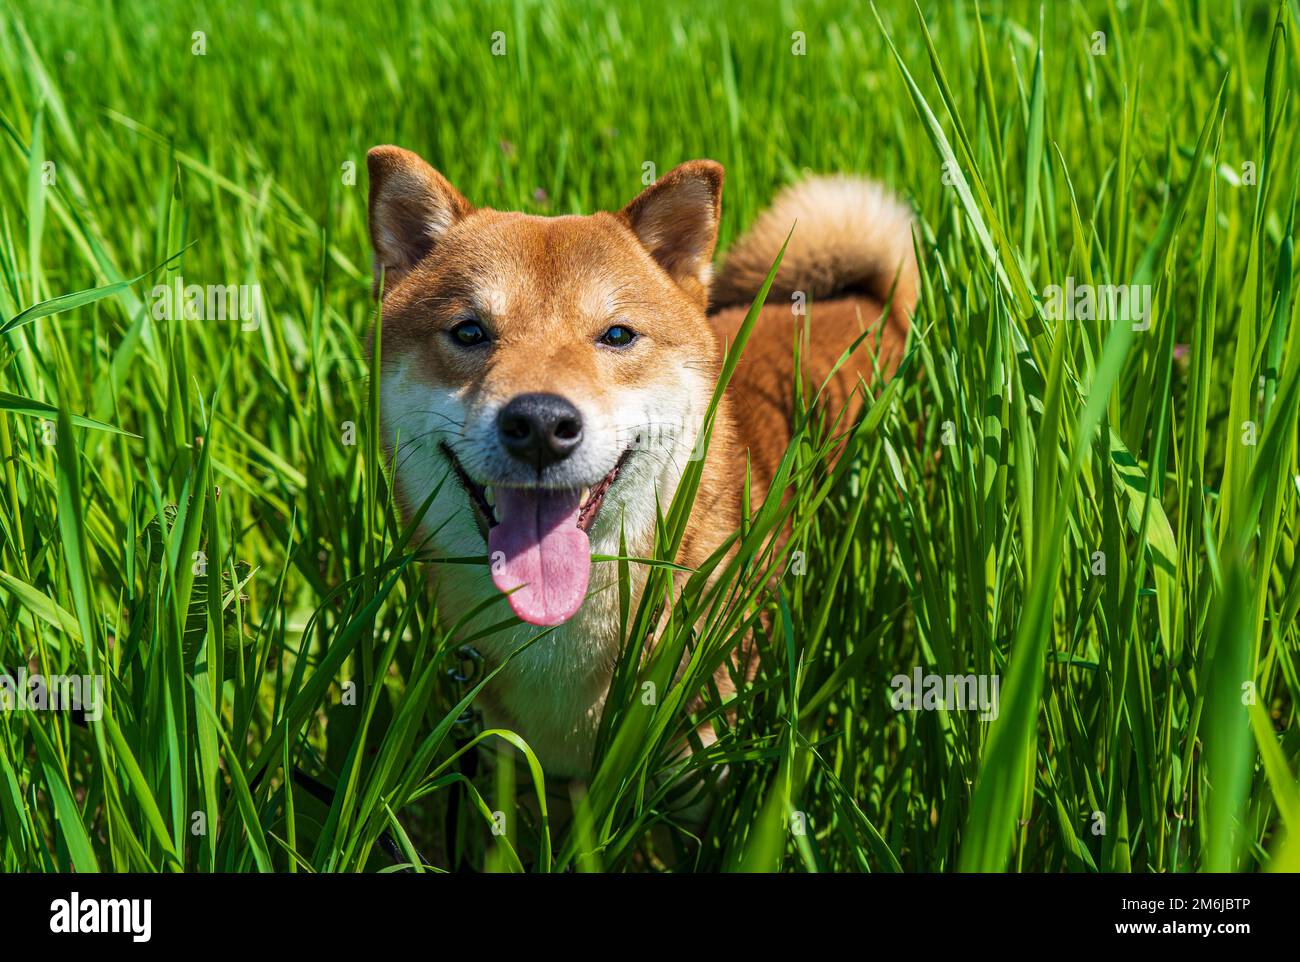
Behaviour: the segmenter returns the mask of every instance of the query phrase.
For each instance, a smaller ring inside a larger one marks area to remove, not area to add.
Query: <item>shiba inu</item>
[[[616,564],[592,564],[592,554],[619,555],[620,533],[633,556],[651,555],[657,512],[669,504],[690,456],[718,376],[724,345],[732,339],[792,227],[796,227],[762,313],[715,420],[698,493],[677,562],[695,568],[738,526],[748,454],[755,499],[762,499],[790,436],[796,300],[814,302],[810,347],[802,354],[809,384],[820,384],[863,332],[872,332],[827,386],[826,404],[854,409],[862,402],[859,385],[897,366],[917,288],[910,212],[877,183],[846,177],[811,178],[785,190],[734,247],[716,280],[711,272],[721,210],[723,168],[708,159],[682,163],[618,211],[579,216],[539,217],[475,206],[417,154],[385,145],[368,152],[370,228],[380,318],[380,419],[398,501],[409,514],[429,502],[419,534],[441,558],[484,557],[487,565],[432,565],[438,609],[453,621],[481,608],[465,625],[469,631],[509,620],[503,604],[483,604],[504,594],[518,619],[477,644],[490,663],[508,662],[485,692],[485,720],[523,735],[550,774],[584,775],[620,647]],[[633,565],[634,599],[644,581]],[[520,651],[541,630],[549,635]]]

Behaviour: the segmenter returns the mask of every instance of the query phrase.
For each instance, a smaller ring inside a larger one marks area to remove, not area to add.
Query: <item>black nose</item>
[[[510,454],[540,470],[567,457],[578,447],[582,439],[582,417],[576,407],[564,398],[554,394],[535,393],[517,396],[505,405],[498,417],[498,428],[502,443]]]

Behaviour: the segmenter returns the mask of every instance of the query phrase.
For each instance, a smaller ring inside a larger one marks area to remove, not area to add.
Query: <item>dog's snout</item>
[[[581,443],[583,431],[581,414],[573,404],[561,396],[543,393],[519,395],[503,406],[498,418],[498,430],[503,446],[514,457],[540,469],[567,458]]]

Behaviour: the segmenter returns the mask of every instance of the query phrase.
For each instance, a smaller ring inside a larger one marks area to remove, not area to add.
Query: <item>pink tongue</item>
[[[577,527],[579,515],[579,493],[575,491],[556,491],[497,488],[495,511],[499,521],[488,533],[489,558],[494,584],[504,592],[509,592],[509,602],[516,615],[525,622],[546,626],[558,625],[572,617],[584,600],[590,572],[590,545],[588,534]]]

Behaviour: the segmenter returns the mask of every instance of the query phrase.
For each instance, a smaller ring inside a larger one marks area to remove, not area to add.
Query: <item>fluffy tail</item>
[[[855,291],[885,303],[893,290],[892,315],[909,316],[917,298],[917,273],[911,231],[912,213],[882,185],[869,180],[840,175],[809,178],[785,188],[733,246],[710,290],[711,309],[752,302],[792,227],[794,231],[766,302],[789,299],[795,291],[802,291],[813,301]]]

